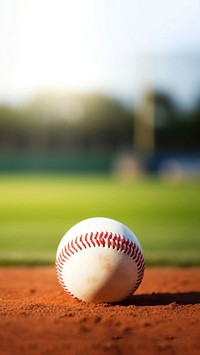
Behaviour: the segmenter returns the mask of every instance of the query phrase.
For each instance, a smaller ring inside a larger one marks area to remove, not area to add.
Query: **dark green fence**
[[[50,155],[40,154],[41,155],[35,154],[12,154],[0,155],[0,171],[51,171],[82,172],[109,172],[112,166],[114,155],[110,154],[97,154],[89,153],[91,154],[81,153],[75,153],[73,154],[54,154]]]

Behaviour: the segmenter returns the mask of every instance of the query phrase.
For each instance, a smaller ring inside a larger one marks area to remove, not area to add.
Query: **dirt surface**
[[[103,304],[87,304],[73,300],[65,292],[58,283],[54,267],[38,268],[0,268],[0,354],[38,354],[88,354],[126,354],[185,354],[200,354],[200,269],[158,268],[147,268],[143,281],[135,295],[125,302],[117,305]]]

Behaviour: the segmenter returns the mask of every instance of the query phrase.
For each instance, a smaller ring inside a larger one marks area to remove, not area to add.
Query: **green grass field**
[[[33,265],[54,263],[57,246],[64,233],[72,226],[81,220],[95,216],[104,216],[119,220],[131,228],[137,236],[143,248],[147,265],[164,264],[179,265],[200,265],[200,238],[199,234],[200,226],[200,181],[184,182],[174,186],[168,186],[157,179],[151,178],[126,182],[110,176],[103,176],[41,175],[11,175],[2,174],[0,178],[0,265],[26,264]]]

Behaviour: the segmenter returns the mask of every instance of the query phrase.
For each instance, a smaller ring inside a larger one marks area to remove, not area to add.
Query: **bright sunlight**
[[[12,32],[12,49],[10,63],[6,64],[12,66],[14,81],[20,96],[24,90],[27,93],[33,89],[38,89],[48,87],[67,87],[71,89],[95,87],[95,83],[100,81],[101,70],[98,64],[98,52],[96,46],[97,40],[95,30],[95,16],[92,16],[94,9],[94,3],[88,0],[58,1],[55,9],[55,3],[47,0],[25,1],[22,0],[15,3],[15,18],[14,25],[11,31],[15,33],[14,40]],[[10,12],[9,6],[7,4],[7,12]]]

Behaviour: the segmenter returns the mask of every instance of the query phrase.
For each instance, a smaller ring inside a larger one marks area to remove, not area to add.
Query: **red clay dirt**
[[[60,355],[83,354],[91,355],[110,354],[122,355],[131,354],[170,354],[191,355],[200,354],[200,269],[196,268],[183,269],[179,268],[147,268],[143,281],[136,293],[123,303],[115,305],[107,304],[88,304],[71,299],[58,283],[54,267],[20,268],[1,268],[0,270],[0,354],[25,354],[29,355],[52,354]]]

